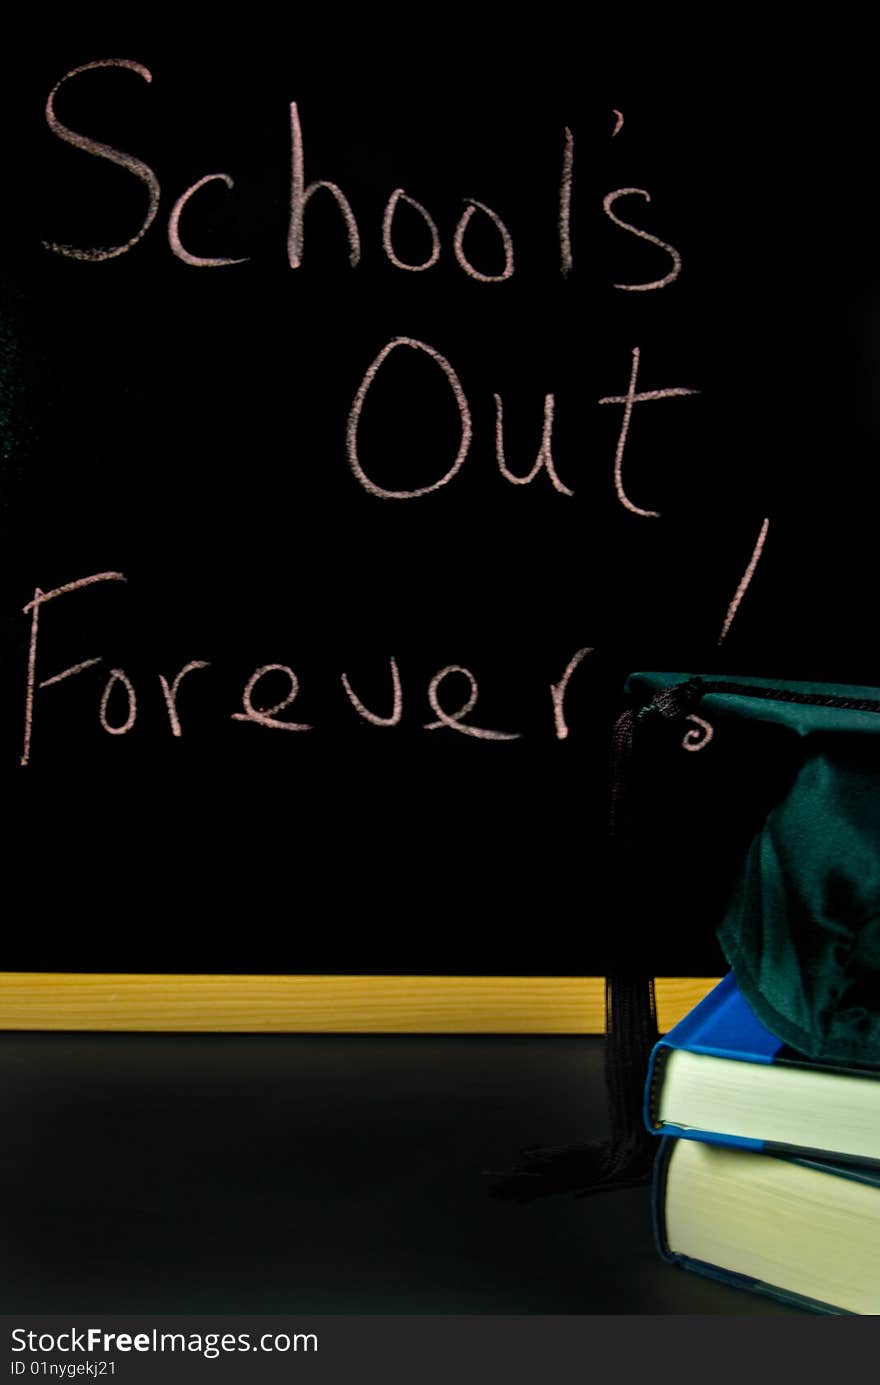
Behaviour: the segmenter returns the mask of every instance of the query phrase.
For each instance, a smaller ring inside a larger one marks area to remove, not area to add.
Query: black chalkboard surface
[[[2,60],[6,203],[2,223],[2,745],[7,801],[6,878],[22,892],[2,949],[6,969],[596,973],[626,954],[659,974],[714,974],[720,964],[710,929],[677,928],[669,906],[623,933],[604,894],[607,732],[625,674],[641,666],[877,683],[873,612],[877,478],[869,155],[877,125],[850,61],[859,44],[812,34],[796,52],[727,32],[598,41],[586,56],[549,16],[547,34],[482,35],[441,24],[248,29],[193,43],[144,26],[78,29],[10,45]]]

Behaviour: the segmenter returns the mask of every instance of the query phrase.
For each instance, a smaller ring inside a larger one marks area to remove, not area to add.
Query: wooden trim
[[[0,973],[0,1029],[241,1032],[468,1033],[592,1034],[604,1032],[604,978],[315,975],[290,976],[37,973]],[[656,983],[660,1029],[666,1030],[691,1008],[716,982],[705,978],[659,978]]]

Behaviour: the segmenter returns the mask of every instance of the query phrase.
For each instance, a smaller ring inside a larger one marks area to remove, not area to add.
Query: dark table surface
[[[643,1188],[578,1200],[562,1196],[519,1207],[487,1196],[481,1170],[510,1167],[522,1145],[564,1142],[603,1132],[602,1039],[544,1037],[121,1035],[1,1034],[0,1311],[156,1313],[781,1314],[796,1311],[675,1269],[661,1262],[652,1243],[649,1190]]]

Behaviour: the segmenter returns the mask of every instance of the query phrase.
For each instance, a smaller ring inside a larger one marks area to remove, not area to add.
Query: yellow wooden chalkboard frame
[[[540,977],[317,975],[207,975],[0,972],[0,1030],[61,1030],[322,1033],[598,1034],[604,1032],[604,977]],[[657,978],[659,1028],[668,1029],[716,984],[713,978]]]

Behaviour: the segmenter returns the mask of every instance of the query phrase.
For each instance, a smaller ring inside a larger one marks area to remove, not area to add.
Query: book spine
[[[650,1058],[644,1097],[644,1120],[649,1133],[658,1134],[661,1128],[657,1115],[659,1108],[659,1094],[662,1086],[664,1066],[672,1049],[670,1045],[662,1041],[655,1045]]]
[[[679,1254],[668,1253],[665,1257],[668,1262],[685,1271],[696,1273],[730,1287],[761,1295],[791,1307],[814,1314],[838,1316],[856,1316],[845,1309],[803,1296],[783,1289],[775,1285]]]
[[[668,1167],[674,1140],[664,1137],[661,1142],[653,1167],[651,1208],[653,1233],[656,1247],[661,1257],[669,1263],[676,1263],[676,1258],[671,1251],[666,1238],[665,1215],[666,1187]]]
[[[836,1316],[855,1316],[845,1309],[796,1294],[773,1285],[670,1250],[666,1232],[666,1199],[668,1166],[676,1141],[673,1137],[664,1134],[654,1166],[652,1193],[652,1216],[654,1239],[659,1254],[667,1263],[678,1269],[698,1274],[727,1286],[768,1297],[794,1308],[816,1314]]]

